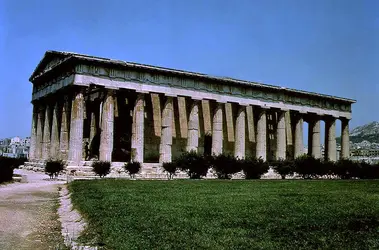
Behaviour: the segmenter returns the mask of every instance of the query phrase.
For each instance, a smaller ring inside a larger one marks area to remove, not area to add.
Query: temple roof
[[[223,77],[213,76],[205,74],[187,71],[168,68],[137,63],[111,59],[70,52],[56,51],[50,50],[45,52],[45,55],[39,63],[29,79],[32,83],[37,78],[46,72],[55,68],[61,64],[68,61],[85,61],[94,62],[105,65],[144,70],[157,72],[158,73],[162,73],[176,75],[193,78],[200,78],[206,80],[220,81],[236,85],[242,85],[262,88],[274,90],[278,91],[278,90],[292,93],[296,93],[305,95],[337,100],[350,103],[355,103],[357,100],[352,99],[323,94],[288,88],[256,82],[236,79],[228,77]]]

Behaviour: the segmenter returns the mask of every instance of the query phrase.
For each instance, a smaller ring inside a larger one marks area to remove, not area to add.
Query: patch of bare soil
[[[63,244],[63,238],[61,234],[61,226],[57,213],[59,192],[57,188],[65,182],[59,181],[51,181],[46,179],[46,175],[40,173],[26,172],[28,183],[14,183],[0,187],[0,249],[4,250],[13,249],[66,249]]]

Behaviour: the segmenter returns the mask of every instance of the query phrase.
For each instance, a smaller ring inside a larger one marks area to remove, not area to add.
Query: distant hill
[[[359,126],[350,131],[350,140],[354,143],[359,143],[363,141],[367,141],[371,143],[379,143],[379,122],[375,121],[361,126]],[[336,142],[340,143],[340,137],[338,137]]]

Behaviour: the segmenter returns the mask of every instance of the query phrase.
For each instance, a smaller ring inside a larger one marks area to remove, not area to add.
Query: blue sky
[[[379,119],[379,1],[373,0],[233,0],[228,1],[216,0],[127,1],[97,0],[88,1],[72,0],[59,1],[35,0],[0,0],[0,138],[18,135],[29,136],[31,128],[31,84],[27,80],[46,50],[62,50],[199,72],[221,76],[226,76],[356,99],[357,103],[353,105],[353,119],[350,124],[354,127]]]

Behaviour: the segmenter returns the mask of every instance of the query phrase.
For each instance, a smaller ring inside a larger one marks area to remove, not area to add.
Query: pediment
[[[33,81],[34,78],[39,76],[43,74],[56,66],[69,57],[69,55],[65,53],[61,52],[53,51],[47,51],[42,59],[39,63],[29,79],[29,81]]]

